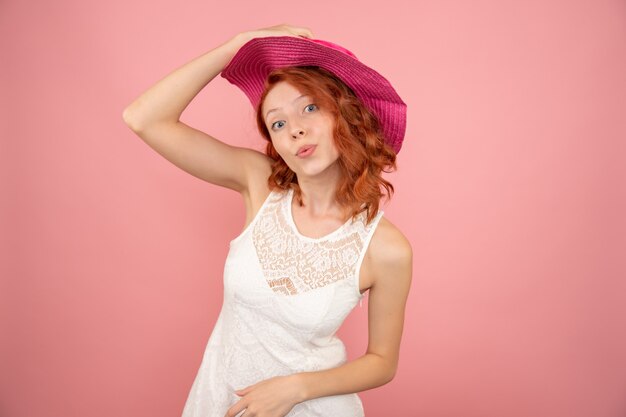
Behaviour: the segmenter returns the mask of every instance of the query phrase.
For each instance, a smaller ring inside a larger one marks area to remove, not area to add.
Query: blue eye
[[[273,129],[276,124],[277,123],[282,123],[282,121],[278,121],[272,124],[272,127]]]
[[[309,106],[313,106],[317,108],[317,105],[314,104],[310,104],[306,106],[305,109],[311,107]]]

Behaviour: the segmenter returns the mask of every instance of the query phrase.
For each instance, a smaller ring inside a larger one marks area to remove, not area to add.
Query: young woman
[[[125,123],[154,150],[185,171],[208,182],[235,190],[242,195],[247,215],[243,231],[231,241],[224,271],[224,302],[184,408],[182,417],[266,417],[361,416],[365,415],[358,393],[391,382],[397,370],[405,307],[411,281],[412,251],[408,240],[380,211],[381,186],[391,193],[394,187],[380,176],[384,168],[396,168],[395,160],[405,134],[406,106],[386,79],[359,61],[350,51],[331,42],[313,39],[310,29],[288,25],[280,25],[240,34],[168,75],[137,98],[124,112]],[[179,116],[196,94],[219,73],[246,94],[255,108],[258,130],[267,142],[265,153],[226,144],[179,121]],[[345,346],[334,334],[365,293],[369,291],[368,352],[354,361],[347,362]]]

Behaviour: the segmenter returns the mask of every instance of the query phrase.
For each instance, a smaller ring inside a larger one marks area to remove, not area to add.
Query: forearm
[[[217,47],[178,68],[156,83],[143,93],[124,110],[123,117],[126,123],[130,125],[143,125],[166,121],[177,122],[184,110],[195,96],[214,78],[222,71],[243,44],[249,39],[245,33],[240,33]]]
[[[321,371],[303,372],[296,374],[301,385],[301,392],[303,401],[309,400],[320,397],[354,393],[374,388],[390,382],[393,378],[395,371],[389,363],[380,356],[372,353],[366,353],[366,354],[354,360],[337,367]]]

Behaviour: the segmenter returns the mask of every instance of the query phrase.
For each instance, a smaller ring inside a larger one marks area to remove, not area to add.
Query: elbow
[[[131,112],[128,107],[124,109],[122,116],[124,123],[133,130],[137,130],[139,128],[136,119],[133,117]]]
[[[397,359],[392,359],[382,355],[372,352],[368,352],[378,358],[379,363],[378,368],[381,383],[384,385],[390,382],[394,379],[397,369],[398,362]]]
[[[396,375],[396,371],[398,370],[398,361],[397,357],[393,358],[388,357],[379,355],[381,359],[385,377],[385,383],[391,382]]]
[[[393,360],[390,360],[386,361],[386,365],[385,368],[387,372],[386,373],[386,383],[388,383],[392,381],[395,377],[396,373],[397,373],[398,363],[397,359]]]
[[[397,363],[392,363],[388,361],[385,361],[383,366],[384,384],[391,382],[394,378],[396,374],[397,368]]]
[[[132,131],[137,133],[144,129],[145,125],[145,123],[135,116],[131,114],[126,112],[126,109],[122,115],[124,123],[125,123]]]

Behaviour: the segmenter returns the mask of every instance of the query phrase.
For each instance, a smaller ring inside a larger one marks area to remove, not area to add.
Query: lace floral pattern
[[[278,193],[275,199],[269,201],[275,202],[279,199],[278,204],[271,204],[262,213],[252,232],[252,237],[263,272],[269,287],[280,295],[294,295],[313,290],[354,276],[367,229],[364,224],[366,212],[361,212],[354,221],[348,222],[327,236],[333,236],[327,239],[303,239],[295,232],[293,223],[289,221],[291,200]],[[291,189],[285,196],[291,197],[293,191]]]

